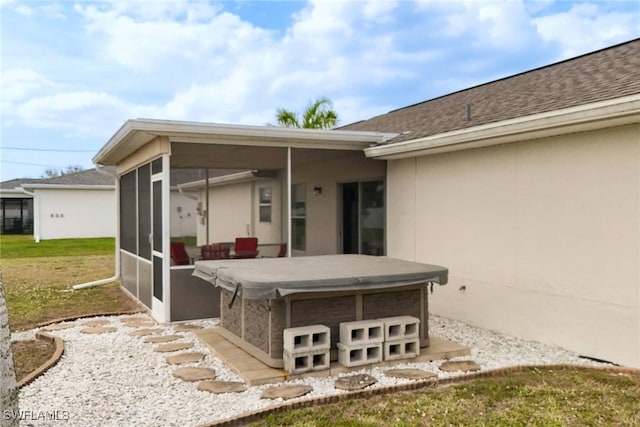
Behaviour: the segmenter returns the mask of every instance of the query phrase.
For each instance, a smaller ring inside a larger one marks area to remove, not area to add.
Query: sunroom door
[[[154,160],[151,165],[152,171],[152,275],[153,288],[152,309],[155,318],[164,321],[169,321],[166,311],[166,307],[168,307],[167,283],[169,275],[168,248],[168,239],[165,235],[166,230],[165,217],[168,222],[168,197],[165,197],[169,190],[164,188],[167,180],[164,171],[169,169],[164,167],[163,162],[164,157]]]

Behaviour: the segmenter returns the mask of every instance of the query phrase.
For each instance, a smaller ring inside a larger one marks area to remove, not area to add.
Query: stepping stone
[[[385,371],[385,375],[391,377],[402,378],[416,380],[434,379],[437,378],[437,374],[423,370],[419,369],[393,369]]]
[[[72,328],[75,326],[73,323],[57,323],[59,324],[54,324],[45,326],[43,329],[49,331],[54,331],[67,329]]]
[[[183,368],[178,368],[173,372],[173,376],[177,378],[181,379],[185,381],[193,381],[210,380],[215,378],[215,370],[210,368],[196,367],[181,367]]]
[[[462,361],[446,361],[440,365],[439,369],[446,372],[453,372],[460,371],[465,372],[478,371],[481,369],[480,365],[473,361],[469,360],[464,360]]]
[[[96,327],[91,327],[80,330],[81,333],[88,334],[96,334],[109,333],[117,331],[117,328],[113,327],[106,327],[98,326]]]
[[[265,389],[260,397],[263,399],[274,399],[281,398],[285,400],[296,398],[304,395],[312,391],[314,389],[308,385],[284,385],[282,386],[274,387]]]
[[[367,374],[359,374],[357,375],[347,376],[339,378],[335,381],[334,387],[337,389],[345,390],[349,391],[360,390],[365,388],[376,383],[377,381],[375,378]]]
[[[90,326],[103,326],[111,323],[109,322],[111,321],[104,319],[96,319],[98,320],[93,320],[84,322],[83,325]]]
[[[174,327],[174,331],[179,332],[183,332],[201,329],[203,329],[203,327],[198,325],[188,324],[179,324]]]
[[[174,343],[164,344],[160,345],[153,350],[156,352],[170,352],[187,349],[193,347],[193,343],[188,342],[190,343]]]
[[[181,335],[165,335],[163,336],[159,336],[149,337],[145,338],[143,342],[148,343],[157,343],[168,342],[183,338],[183,336]]]
[[[134,336],[145,336],[157,334],[163,332],[163,329],[140,329],[131,332],[127,335]]]
[[[192,352],[190,353],[184,353],[166,357],[166,362],[170,364],[175,364],[194,363],[199,362],[206,356],[202,353],[196,352]]]
[[[157,325],[153,322],[145,320],[140,321],[122,322],[124,326],[132,328],[144,327],[149,326],[153,326]]]
[[[239,382],[223,381],[209,380],[207,381],[203,381],[199,383],[197,389],[200,391],[206,391],[217,394],[224,393],[234,393],[243,392],[247,390],[247,386],[243,383]]]

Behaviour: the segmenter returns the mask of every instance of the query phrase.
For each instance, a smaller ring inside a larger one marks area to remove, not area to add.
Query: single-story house
[[[215,288],[191,275],[192,266],[171,266],[168,254],[170,234],[169,174],[175,168],[227,168],[244,170],[231,178],[206,179],[192,188],[198,195],[201,223],[210,230],[198,232],[198,244],[261,233],[265,243],[288,242],[289,255],[360,253],[442,265],[449,268],[449,285],[438,290],[430,302],[430,311],[489,329],[560,346],[587,356],[640,368],[640,39],[444,96],[330,131],[151,120],[127,120],[94,158],[95,164],[117,166],[120,199],[118,240],[122,286],[147,306],[155,318],[163,322],[216,315]],[[269,210],[272,223],[263,224]]]
[[[90,169],[47,179],[19,179],[2,182],[0,191],[1,234],[32,234],[36,242],[42,240],[70,238],[115,237],[117,204],[114,168],[106,167],[101,170]],[[197,202],[191,194],[178,192],[176,184],[199,178],[199,171],[177,171],[172,175],[171,204],[178,210],[176,215],[172,215],[171,230],[171,237],[196,236],[196,208]]]

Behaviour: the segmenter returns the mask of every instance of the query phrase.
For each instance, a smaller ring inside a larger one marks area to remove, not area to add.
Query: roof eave
[[[237,125],[144,119],[127,120],[105,145],[92,159],[95,164],[114,165],[156,137],[165,136],[172,142],[189,143],[230,144],[249,146],[306,148],[348,150],[360,150],[392,138],[396,135],[377,132],[331,130],[302,129],[261,126]]]
[[[640,93],[628,96],[544,113],[536,114],[498,122],[411,140],[372,147],[365,149],[365,155],[370,158],[387,160],[413,157],[482,147],[586,131],[602,128],[636,123],[640,123]]]

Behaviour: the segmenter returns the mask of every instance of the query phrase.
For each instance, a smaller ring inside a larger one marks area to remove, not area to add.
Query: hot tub
[[[331,358],[336,361],[340,322],[374,319],[394,316],[409,315],[420,319],[420,342],[422,347],[429,346],[428,327],[428,292],[433,283],[443,285],[447,283],[448,270],[444,267],[389,258],[360,255],[328,255],[290,258],[273,258],[238,260],[199,261],[195,263],[194,275],[221,288],[220,309],[221,334],[226,338],[266,364],[278,368],[283,367],[283,332],[284,328],[322,324],[331,328]]]

